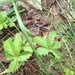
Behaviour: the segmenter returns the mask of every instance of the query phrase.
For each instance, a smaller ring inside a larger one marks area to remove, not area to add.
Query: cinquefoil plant
[[[7,15],[6,11],[1,11],[0,14],[0,30],[4,29],[2,28],[6,28],[9,27],[7,26],[12,27],[16,25],[12,22],[14,21],[11,21],[11,18],[8,18]]]
[[[23,63],[24,61],[27,61],[27,59],[29,59],[31,55],[32,56],[32,53],[33,53],[32,49],[30,47],[28,43],[25,44],[26,41],[25,38],[23,39],[23,37],[22,36],[21,33],[18,33],[16,34],[14,39],[10,38],[5,41],[3,45],[4,51],[6,57],[6,60],[11,60],[11,62],[9,67],[8,70],[9,70],[9,72],[11,72],[14,73],[20,67],[21,63]],[[23,47],[24,47],[24,50],[23,50]],[[25,45],[24,44],[25,44]],[[23,51],[22,50],[23,50]]]
[[[42,46],[37,49],[38,54],[43,55],[48,55],[49,52],[54,53],[52,54],[56,57],[54,58],[58,58],[58,59],[62,57],[62,55],[60,51],[58,50],[61,46],[61,44],[62,46],[61,41],[56,41],[55,38],[57,35],[58,34],[54,31],[50,32],[48,37],[46,39],[38,36],[36,37],[34,37],[34,41],[39,45]]]

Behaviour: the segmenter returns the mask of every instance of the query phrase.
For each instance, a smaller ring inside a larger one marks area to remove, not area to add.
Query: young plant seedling
[[[4,51],[6,58],[6,60],[11,60],[11,62],[9,68],[8,67],[9,72],[10,72],[14,73],[22,64],[23,62],[28,61],[26,60],[30,58],[30,56],[32,56],[33,51],[30,47],[28,43],[25,44],[26,41],[25,38],[23,38],[21,33],[17,33],[14,38],[15,39],[10,38],[5,41],[3,45]],[[24,49],[24,50],[23,51],[23,49]]]
[[[58,34],[54,31],[50,32],[48,37],[46,39],[39,36],[35,37],[34,36],[34,40],[38,45],[42,46],[37,49],[38,54],[43,55],[48,55],[49,52],[51,52],[55,57],[56,58],[58,59],[62,57],[62,55],[60,51],[58,50],[61,46],[61,44],[62,46],[61,41],[56,41],[55,38],[57,35]]]
[[[12,22],[15,21],[13,19],[15,18],[8,18],[7,15],[6,11],[1,11],[0,14],[0,30],[4,29],[2,28],[6,28],[9,27],[7,26],[12,27],[16,25]]]

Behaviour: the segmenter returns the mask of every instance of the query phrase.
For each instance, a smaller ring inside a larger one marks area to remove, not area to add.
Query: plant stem
[[[37,58],[41,64],[45,71],[47,75],[50,75],[46,68],[45,68],[44,64],[41,59],[38,55],[33,45],[32,44],[26,31],[30,32],[28,30],[28,29],[24,26],[19,14],[18,10],[15,3],[16,2],[12,2],[12,3],[14,7],[14,8],[17,18],[19,25],[24,35],[24,36],[30,45]]]

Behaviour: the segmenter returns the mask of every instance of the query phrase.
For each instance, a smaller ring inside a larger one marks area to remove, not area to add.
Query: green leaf
[[[28,42],[24,47],[23,50],[26,51],[31,52],[32,54],[33,51]]]
[[[32,53],[25,51],[27,52],[24,52],[20,53],[19,58],[18,56],[18,61],[23,61],[21,62],[26,61],[28,60],[26,59],[29,59],[32,54]]]
[[[38,54],[43,55],[48,55],[49,51],[48,49],[41,47],[40,46],[37,50]]]
[[[6,59],[7,60],[11,60],[15,58],[15,56],[11,55],[4,51]]]
[[[7,23],[9,27],[14,27],[15,25],[16,24],[12,22],[8,22],[10,23]]]
[[[9,26],[5,23],[3,23],[3,27],[6,28]]]
[[[60,51],[56,50],[50,50],[50,52],[52,52],[55,57],[55,58],[60,59],[58,58],[62,58],[62,55]]]
[[[22,37],[21,33],[17,33],[14,39],[13,43],[14,49],[13,50],[16,55],[20,55],[19,54],[22,48]]]
[[[50,32],[48,37],[47,38],[47,44],[50,49],[53,43],[54,43],[54,39],[57,35],[55,31],[51,31],[53,32]]]
[[[26,51],[27,51],[32,53],[33,51],[31,47],[29,46],[24,46],[23,50]]]
[[[3,24],[0,24],[0,30],[4,29],[3,28]]]
[[[20,33],[17,33],[15,36],[14,41],[12,41],[12,38],[10,38],[4,42],[3,46],[4,48],[4,50],[6,57],[7,60],[11,60],[14,56],[15,57],[19,55],[22,48],[22,37]]]
[[[14,19],[11,20],[11,19],[7,17],[7,15],[6,11],[1,11],[0,14],[0,30],[4,29],[2,28],[7,28],[8,26],[11,27],[15,26],[15,25],[12,20]]]
[[[60,48],[62,44],[61,45],[61,40],[60,42],[56,41],[52,44],[51,49],[59,49]]]
[[[38,36],[36,37],[34,37],[34,41],[39,45],[43,47],[48,48],[47,43],[45,38],[42,38]]]
[[[1,11],[0,14],[0,21],[3,22],[4,22],[5,18],[6,20],[7,15],[6,11]]]
[[[13,18],[9,18],[8,16],[7,20],[8,18],[8,23],[7,23],[9,27],[11,27],[15,26],[15,23],[13,22]]]
[[[13,48],[12,38],[10,38],[6,40],[3,45],[4,51],[11,55],[11,56],[15,56],[15,53],[13,52],[14,46]]]
[[[19,63],[17,58],[15,58],[10,64],[9,68],[10,72],[14,73],[19,67]]]
[[[12,18],[8,18],[13,22],[15,22],[17,20],[16,17],[17,16],[12,16]]]

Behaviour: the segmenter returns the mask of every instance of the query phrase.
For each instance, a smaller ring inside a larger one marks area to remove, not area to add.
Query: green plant
[[[62,66],[62,67],[64,71],[65,75],[74,75],[75,73],[75,72],[68,68],[69,67]]]
[[[13,18],[11,18],[7,17],[7,15],[6,11],[1,11],[0,14],[0,30],[4,29],[2,28],[6,28],[9,27],[7,26],[12,27],[16,25],[13,23]],[[11,20],[12,20],[12,21],[11,22]]]
[[[14,39],[10,38],[6,40],[6,41],[4,42],[3,47],[4,47],[4,52],[6,57],[6,60],[11,60],[11,62],[9,68],[8,68],[9,72],[11,72],[14,73],[20,67],[20,65],[22,65],[22,64],[24,61],[27,61],[28,58],[30,58],[30,56],[32,56],[32,53],[33,53],[32,49],[30,49],[30,47],[27,42],[27,43],[24,45],[24,42],[26,42],[26,40],[22,37],[21,33],[18,33],[16,34]],[[21,50],[23,49],[23,45],[24,45],[24,51]],[[29,50],[28,49],[25,49],[25,46],[26,48],[29,48]],[[23,42],[23,41],[25,41]]]
[[[38,54],[43,55],[48,55],[49,52],[54,53],[52,54],[56,57],[54,58],[58,58],[58,59],[62,57],[62,55],[60,51],[58,50],[61,46],[62,45],[61,41],[56,41],[55,38],[57,35],[58,34],[54,31],[50,32],[48,37],[46,39],[44,38],[38,37],[40,36],[34,37],[34,41],[39,45],[42,46],[37,49]]]

